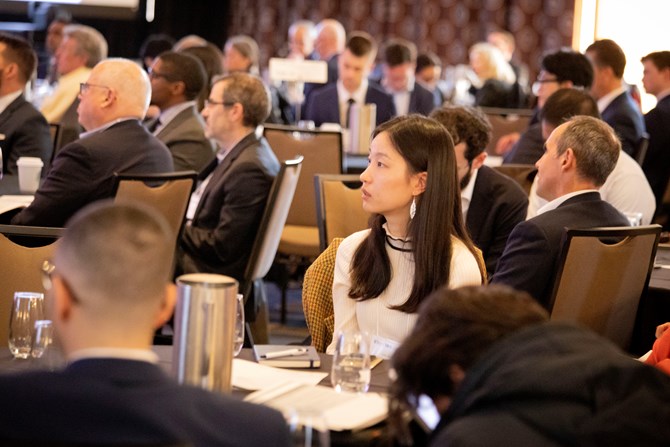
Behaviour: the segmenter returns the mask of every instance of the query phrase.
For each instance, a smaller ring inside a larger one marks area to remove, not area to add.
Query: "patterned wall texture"
[[[467,49],[474,43],[484,39],[489,30],[498,28],[510,30],[517,38],[517,52],[514,58],[530,66],[531,76],[535,76],[542,54],[571,44],[574,7],[574,0],[295,0],[231,0],[230,35],[245,34],[255,37],[261,48],[261,62],[265,66],[269,57],[282,54],[285,49],[287,31],[291,22],[300,19],[309,19],[316,22],[323,18],[330,17],[340,20],[348,31],[365,30],[377,38],[380,43],[387,38],[397,36],[409,39],[416,43],[420,51],[430,49],[437,53],[446,65],[467,63]]]

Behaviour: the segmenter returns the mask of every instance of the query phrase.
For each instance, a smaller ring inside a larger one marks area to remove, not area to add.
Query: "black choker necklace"
[[[386,238],[386,242],[388,246],[395,250],[403,252],[412,252],[411,248],[405,248],[401,246],[399,246],[393,245],[392,241],[396,241],[401,242],[403,245],[409,242],[405,241],[401,241],[397,239],[390,237],[387,233]]]

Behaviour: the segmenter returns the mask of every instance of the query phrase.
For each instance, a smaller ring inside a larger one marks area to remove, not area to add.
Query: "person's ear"
[[[571,148],[567,148],[563,154],[561,156],[561,166],[563,170],[567,170],[572,168],[576,166],[576,161],[573,149]]]
[[[52,280],[52,288],[53,310],[54,314],[52,317],[62,322],[66,322],[70,320],[74,304],[74,300],[68,286],[63,281],[60,276],[54,276]]]
[[[186,89],[185,83],[182,81],[178,81],[173,83],[172,84],[170,88],[170,89],[173,95],[175,96],[182,95],[185,91],[185,87]]]
[[[413,194],[416,196],[425,192],[427,180],[427,173],[426,171],[415,174],[415,182]]]
[[[474,171],[480,168],[484,163],[487,156],[487,152],[482,152],[473,159],[471,163],[471,170]]]
[[[454,385],[454,390],[462,382],[465,377],[465,372],[461,366],[456,364],[451,364],[449,367],[449,376],[452,381]]]
[[[165,292],[160,304],[160,307],[156,315],[154,323],[154,328],[159,328],[165,324],[172,316],[174,309],[176,301],[176,285],[170,283],[165,286]]]

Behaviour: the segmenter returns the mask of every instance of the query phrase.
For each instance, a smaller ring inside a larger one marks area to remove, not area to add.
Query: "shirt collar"
[[[146,349],[140,349],[100,347],[93,347],[75,351],[68,356],[68,363],[72,363],[79,360],[97,358],[95,359],[106,358],[121,359],[130,360],[143,361],[155,364],[159,363],[159,358],[157,354],[150,350]]]
[[[346,103],[349,98],[353,98],[359,105],[365,104],[365,98],[369,85],[369,81],[365,77],[361,83],[357,90],[351,93],[345,89],[341,80],[337,81],[338,98],[340,99],[340,102],[344,102]]]
[[[195,101],[185,101],[187,102],[180,103],[161,111],[159,118],[161,124],[161,128],[163,128],[169,124],[178,114],[192,106],[195,107],[196,103]]]
[[[471,203],[475,185],[479,169],[475,169],[472,173],[469,181],[465,188],[464,187],[461,191],[462,211],[464,216],[467,215],[468,208],[470,203]]]
[[[123,121],[132,120],[138,120],[138,117],[122,117],[117,119],[116,119],[105,124],[97,128],[84,132],[79,135],[79,138],[84,138],[92,135],[106,130],[114,125]]]
[[[597,101],[597,105],[600,113],[601,113],[610,105],[612,101],[623,93],[627,92],[627,86],[623,85],[622,86],[610,92],[602,97]]]
[[[546,212],[551,211],[557,208],[566,201],[571,198],[582,194],[594,192],[598,193],[598,190],[594,189],[590,189],[586,190],[581,190],[566,194],[555,199],[545,204],[545,205],[538,209],[537,214],[538,215],[542,214]]]
[[[4,112],[5,109],[24,92],[20,89],[12,93],[10,93],[2,97],[0,97],[0,113]]]

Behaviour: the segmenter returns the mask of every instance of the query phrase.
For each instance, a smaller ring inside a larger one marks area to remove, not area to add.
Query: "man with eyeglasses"
[[[160,140],[165,143],[172,155],[175,171],[192,170],[199,172],[214,159],[214,148],[212,142],[204,135],[205,122],[196,109],[196,99],[207,82],[204,67],[198,59],[188,54],[169,51],[159,54],[148,71],[152,89],[151,104],[157,106],[160,110],[159,116],[145,123],[146,127]]]
[[[583,54],[567,49],[563,49],[547,55],[542,59],[540,72],[532,87],[533,93],[537,98],[537,110],[524,134],[514,133],[501,137],[496,144],[496,153],[504,155],[503,163],[524,164],[533,164],[542,156],[544,140],[539,120],[539,113],[547,99],[557,90],[564,88],[589,89],[593,81],[593,70],[589,61]]]
[[[528,204],[527,195],[514,180],[483,164],[487,156],[485,149],[490,142],[491,126],[484,114],[476,108],[451,106],[446,106],[431,112],[430,117],[438,121],[447,128],[454,141],[454,148],[457,164],[457,171],[460,183],[462,211],[466,226],[475,244],[482,252],[489,277],[494,274],[497,262],[504,249],[508,236],[517,224],[525,220]]]
[[[89,203],[113,196],[114,173],[164,173],[173,171],[172,157],[166,146],[144,128],[140,121],[145,115],[150,100],[150,84],[147,74],[136,64],[126,59],[108,59],[95,66],[86,82],[80,85],[78,113],[80,123],[87,131],[77,140],[64,146],[56,155],[44,181],[36,192],[34,202],[11,219],[13,224],[58,227],[62,227],[74,213]]]
[[[206,123],[206,136],[215,139],[219,147],[216,157],[200,174],[200,183],[192,195],[187,212],[187,222],[181,236],[178,257],[178,271],[185,273],[203,272],[224,274],[241,281],[248,261],[272,183],[279,170],[279,162],[264,138],[256,135],[256,128],[269,116],[271,104],[269,91],[260,78],[246,73],[237,72],[215,79],[208,99],[202,113]]]
[[[226,445],[289,446],[289,435],[281,413],[266,407],[254,405],[201,389],[178,384],[163,371],[151,346],[154,330],[171,316],[176,296],[175,286],[171,282],[173,234],[165,220],[156,212],[143,206],[127,204],[116,205],[104,200],[88,207],[70,220],[57,248],[52,262],[45,262],[42,268],[51,306],[51,315],[67,364],[63,370],[54,372],[40,371],[0,376],[0,401],[7,410],[0,419],[0,437],[3,445],[162,445],[217,446]]]

